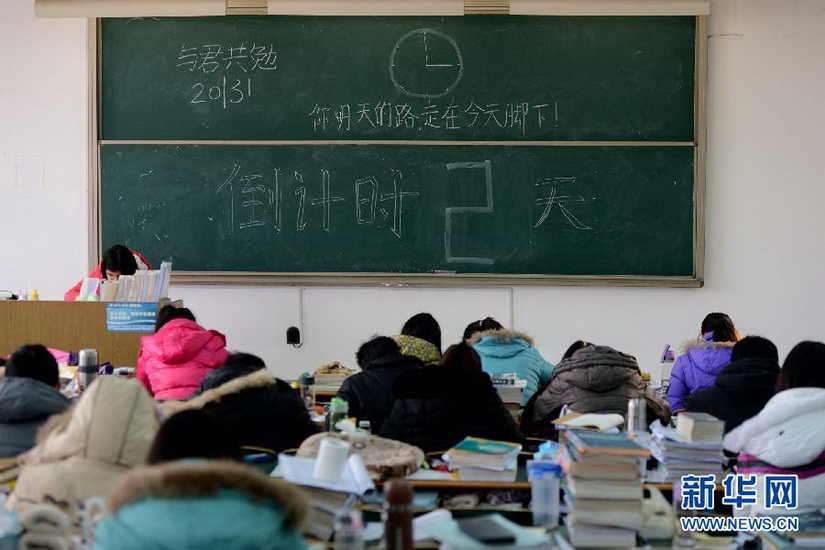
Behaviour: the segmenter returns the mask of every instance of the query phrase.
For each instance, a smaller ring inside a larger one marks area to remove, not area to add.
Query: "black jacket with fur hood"
[[[163,408],[169,414],[188,409],[201,409],[213,413],[217,420],[225,425],[228,432],[235,434],[239,444],[262,447],[278,452],[299,447],[303,440],[317,432],[317,427],[312,421],[299,395],[285,382],[277,378],[264,368],[249,366],[225,366],[211,372],[204,378],[198,391],[188,401],[164,403]]]
[[[522,443],[523,435],[519,430],[512,415],[507,411],[492,384],[488,374],[441,366],[434,366],[406,373],[396,380],[393,390],[396,398],[394,406],[380,433],[384,437],[402,441],[420,447],[426,452],[448,449],[467,436]]]

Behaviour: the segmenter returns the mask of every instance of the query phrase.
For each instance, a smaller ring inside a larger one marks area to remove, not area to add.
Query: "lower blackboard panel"
[[[203,272],[338,274],[426,274],[530,275],[597,276],[671,278],[682,281],[695,277],[694,228],[694,148],[685,146],[559,146],[333,145],[137,145],[110,144],[101,146],[101,218],[103,247],[120,242],[144,253],[153,263],[172,258],[176,271]]]

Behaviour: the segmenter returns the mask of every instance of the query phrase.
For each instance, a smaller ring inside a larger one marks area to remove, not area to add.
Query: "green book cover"
[[[519,444],[508,442],[469,437],[465,437],[461,442],[449,450],[449,453],[466,452],[491,455],[504,455],[521,452],[522,446]]]

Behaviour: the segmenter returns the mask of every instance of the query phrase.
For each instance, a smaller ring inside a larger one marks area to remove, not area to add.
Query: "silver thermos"
[[[646,402],[642,397],[628,400],[628,409],[625,427],[627,432],[647,432],[646,409]]]
[[[98,354],[96,349],[83,349],[79,351],[77,372],[78,386],[79,393],[81,393],[97,378],[99,369],[98,362]]]

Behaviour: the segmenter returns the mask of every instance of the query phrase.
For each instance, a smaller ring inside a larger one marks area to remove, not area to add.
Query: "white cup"
[[[343,470],[351,447],[350,443],[344,440],[332,437],[326,437],[321,440],[313,474],[316,479],[329,482],[334,482],[340,479]]]

